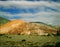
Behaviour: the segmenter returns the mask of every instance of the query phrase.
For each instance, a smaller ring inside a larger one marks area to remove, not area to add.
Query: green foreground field
[[[37,36],[29,35],[0,35],[0,47],[60,47],[60,36],[39,36],[35,35]]]
[[[43,36],[31,35],[1,35],[0,33],[0,47],[60,47],[60,36],[55,35],[57,36]],[[2,25],[10,21],[11,20],[8,20],[4,18],[0,17],[0,25]]]

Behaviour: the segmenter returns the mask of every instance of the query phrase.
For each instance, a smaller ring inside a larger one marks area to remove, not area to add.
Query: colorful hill
[[[13,20],[13,21],[9,21],[4,24],[3,24],[0,26],[0,45],[1,47],[27,47],[28,46],[28,47],[59,47],[60,46],[60,36],[57,35],[53,37],[52,36],[37,36],[42,34],[42,35],[47,35],[47,34],[56,34],[57,29],[46,24],[44,24],[39,22],[39,23],[32,22],[32,23],[30,22],[29,23],[22,20]],[[16,35],[16,34],[28,34],[28,35]],[[8,34],[8,35],[4,35],[4,34]],[[11,34],[15,34],[15,35],[11,35]],[[4,23],[4,21],[1,22]],[[29,35],[30,33],[31,35]],[[7,21],[7,20],[6,20]],[[6,29],[6,30],[5,29]],[[9,29],[9,30],[8,29]],[[7,31],[8,30],[8,31]],[[36,35],[37,34],[37,35]]]
[[[0,31],[1,29],[0,34],[26,34],[30,35],[28,34],[33,35],[44,35],[53,34],[57,34],[57,29],[52,27],[48,26],[45,24],[39,23],[41,24],[36,23],[26,22],[22,20],[15,20],[11,21],[1,26]]]

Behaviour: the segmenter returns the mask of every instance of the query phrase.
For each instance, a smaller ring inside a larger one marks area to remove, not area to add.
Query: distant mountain
[[[22,20],[15,20],[11,21],[3,25],[2,24],[0,31],[1,29],[0,34],[21,34],[34,35],[44,35],[53,34],[57,34],[57,28],[54,28],[41,23],[41,24],[36,23],[26,22]]]
[[[0,25],[2,25],[10,21],[10,20],[0,17]]]
[[[41,22],[31,22],[29,23],[34,23],[41,24],[52,27],[52,28],[56,28],[57,27],[49,24],[48,24]]]

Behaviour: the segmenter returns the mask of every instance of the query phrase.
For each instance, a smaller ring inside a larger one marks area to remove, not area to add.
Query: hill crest
[[[55,28],[53,28],[49,26],[42,24],[33,23],[22,21],[24,20],[15,20],[11,21],[3,25],[2,24],[0,31],[1,29],[0,34],[33,34],[44,35],[48,35],[49,33],[53,34],[57,34],[57,29]]]

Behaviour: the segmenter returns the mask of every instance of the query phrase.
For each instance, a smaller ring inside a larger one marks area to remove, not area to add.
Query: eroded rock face
[[[0,34],[6,34],[10,33],[14,34],[15,33],[16,34],[18,30],[16,29],[20,27],[18,26],[20,26],[24,23],[26,23],[22,20],[14,20],[5,24],[0,27]]]
[[[5,24],[0,27],[0,34],[23,34],[32,35],[36,34],[39,35],[48,35],[49,33],[53,34],[57,34],[57,29],[49,27],[50,26],[46,26],[42,24],[42,26],[40,23],[40,25],[32,23],[28,23],[22,20],[14,20]]]

